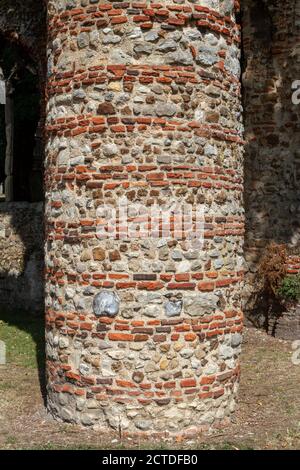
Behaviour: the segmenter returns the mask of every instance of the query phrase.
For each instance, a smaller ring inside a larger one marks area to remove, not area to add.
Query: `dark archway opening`
[[[20,201],[35,202],[43,200],[43,189],[42,162],[43,158],[41,124],[41,93],[38,66],[31,58],[23,47],[0,36],[0,72],[1,76],[0,133],[0,188],[2,192],[2,199],[9,202],[14,201]]]

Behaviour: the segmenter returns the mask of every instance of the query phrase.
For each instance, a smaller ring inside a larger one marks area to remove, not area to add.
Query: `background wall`
[[[38,60],[42,70],[44,59],[42,58],[43,52],[43,46],[45,42],[46,30],[46,11],[44,2],[40,0],[1,0],[0,5],[0,34],[4,35],[16,41],[20,41]]]
[[[42,203],[30,204],[26,202],[8,203],[0,202],[0,308],[12,310],[19,309],[25,309],[43,312],[43,210]],[[27,54],[36,62],[39,72],[41,95],[41,104],[44,98],[45,62],[46,12],[44,3],[39,0],[0,0],[0,48],[4,38],[7,45],[8,40],[25,49]]]
[[[22,309],[32,311],[43,311],[43,241],[44,237],[43,228],[43,203],[32,204],[20,202],[21,203],[0,203],[0,308],[7,310]]]
[[[257,295],[257,287],[256,283],[257,267],[262,251],[270,240],[287,244],[291,254],[290,271],[297,272],[299,268],[300,214],[299,198],[300,194],[300,107],[292,104],[292,82],[300,79],[300,55],[299,2],[292,0],[284,2],[276,0],[244,0],[243,5],[243,91],[246,149],[245,156],[245,190],[246,236],[245,251],[247,275],[244,292],[246,313],[256,314],[256,308],[260,308],[260,300]]]

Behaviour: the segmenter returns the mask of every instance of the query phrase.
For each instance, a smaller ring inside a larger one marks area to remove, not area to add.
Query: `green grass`
[[[6,345],[7,359],[7,364],[13,364],[24,367],[36,368],[44,362],[44,328],[42,315],[34,317],[26,312],[18,312],[10,313],[0,311],[0,340],[4,341]]]

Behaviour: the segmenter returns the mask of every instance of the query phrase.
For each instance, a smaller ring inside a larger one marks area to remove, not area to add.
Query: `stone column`
[[[239,4],[230,0],[162,0],[158,3],[129,1],[87,0],[49,0],[49,68],[47,123],[48,137],[46,165],[46,301],[48,393],[48,407],[53,416],[66,421],[87,425],[109,426],[121,431],[183,433],[204,430],[227,423],[233,410],[238,386],[242,319],[240,300],[242,273],[243,214],[242,135],[240,88],[240,33],[234,17]],[[162,230],[171,219],[170,234],[154,231],[157,218],[148,215],[155,206],[177,210],[159,223]],[[193,209],[193,218],[180,235],[178,214],[184,206]],[[192,239],[196,215],[204,209],[205,230]],[[136,221],[127,232],[125,214]],[[118,225],[114,232],[114,209],[116,209]]]

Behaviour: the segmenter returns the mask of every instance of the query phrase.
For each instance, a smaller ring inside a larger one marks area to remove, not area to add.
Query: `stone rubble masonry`
[[[0,205],[0,307],[12,312],[17,310],[27,311],[42,312],[44,308],[43,276],[43,222],[44,218],[43,203],[18,202],[6,203],[1,200]],[[41,7],[41,2],[36,0],[0,0],[0,36],[14,42],[16,41],[36,63],[39,72],[41,92],[45,81],[44,53],[45,49],[45,8]]]
[[[242,200],[243,180],[243,135],[240,80],[240,29],[234,18],[240,4],[231,0],[162,0],[156,3],[148,1],[50,0],[47,5],[49,14],[47,114],[46,187],[46,335],[49,412],[58,419],[87,426],[110,427],[123,432],[185,433],[208,430],[228,423],[234,410],[240,372],[239,359],[242,327],[241,288],[243,277],[243,254],[244,216]],[[156,202],[161,206],[172,199],[180,203],[201,204],[205,207],[204,247],[192,249],[187,240],[135,239],[101,239],[96,235],[105,203],[117,206],[123,196],[146,207]],[[106,291],[115,292],[119,310],[116,316],[95,316],[93,309],[96,295]],[[173,309],[165,305],[174,299]]]
[[[288,0],[284,4],[277,0],[244,0],[243,5],[243,49],[244,53],[243,80],[243,95],[245,130],[245,199],[246,227],[245,248],[246,272],[245,287],[243,291],[246,315],[251,318],[259,303],[259,294],[256,283],[258,264],[263,251],[270,241],[286,244],[291,256],[287,271],[291,274],[297,274],[300,268],[299,249],[300,238],[299,221],[300,133],[299,134],[300,106],[292,103],[292,83],[300,79],[299,60],[300,28],[300,17],[299,2]]]
[[[41,1],[37,0],[13,0],[1,0],[0,9],[0,32],[1,36],[16,42],[24,47],[24,48],[37,63],[40,72],[40,76],[44,78],[45,72],[44,68],[45,34],[45,6],[41,5]]]
[[[0,208],[0,308],[13,312],[17,309],[22,309],[22,311],[41,312],[43,304],[44,291],[43,272],[44,259],[43,242],[44,238],[43,227],[43,203],[28,203],[24,202],[8,203],[1,202]]]

